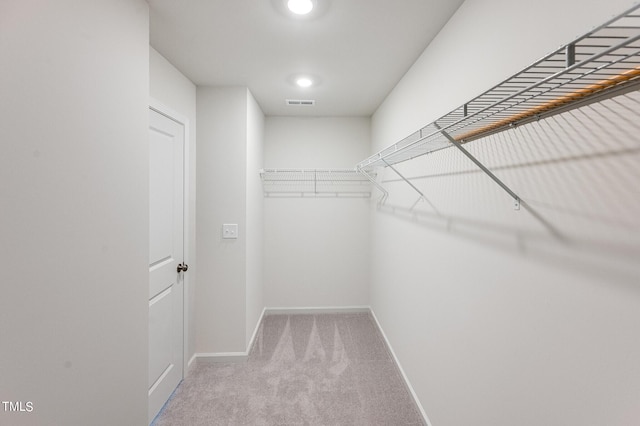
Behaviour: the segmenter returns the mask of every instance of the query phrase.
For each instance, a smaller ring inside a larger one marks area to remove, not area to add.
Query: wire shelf
[[[263,182],[264,196],[295,197],[348,197],[367,198],[371,197],[371,181],[364,175],[353,169],[262,169],[259,173]]]
[[[640,88],[640,4],[610,21],[548,55],[484,93],[407,137],[364,160],[357,165],[357,170],[370,170],[395,164],[442,149],[454,146],[454,141],[461,144],[522,124],[555,114],[626,91]]]

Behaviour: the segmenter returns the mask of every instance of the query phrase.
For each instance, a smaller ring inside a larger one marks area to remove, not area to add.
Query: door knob
[[[180,263],[177,267],[177,271],[178,273],[182,272],[186,272],[188,270],[188,266],[189,265]]]

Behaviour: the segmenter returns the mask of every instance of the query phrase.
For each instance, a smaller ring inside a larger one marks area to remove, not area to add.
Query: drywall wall
[[[246,335],[245,339],[247,347],[257,325],[264,307],[263,288],[263,201],[261,180],[255,170],[262,168],[263,156],[265,117],[260,107],[248,89],[246,93],[247,101],[247,122],[246,185],[246,236],[247,242],[246,265]]]
[[[188,244],[185,248],[185,261],[189,266],[189,270],[185,277],[186,322],[185,331],[185,363],[189,362],[195,353],[195,293],[197,269],[196,258],[196,119],[196,86],[151,46],[149,50],[150,59],[149,70],[149,90],[151,98],[159,102],[187,119],[188,131],[187,151],[185,157],[185,163],[189,169],[186,178],[186,208],[188,215],[185,222],[185,231]]]
[[[372,209],[372,306],[433,426],[488,425],[631,425],[639,418],[640,370],[638,366],[640,321],[640,271],[636,261],[640,252],[640,205],[637,188],[640,159],[638,152],[638,92],[467,144],[467,148],[531,205],[543,222],[525,210],[513,211],[511,199],[455,149],[447,149],[398,166],[426,196],[429,202],[418,202],[418,194],[387,169],[382,178],[391,195],[384,206]],[[632,5],[633,1],[589,2],[573,0],[536,2],[493,0],[467,0],[377,111],[371,122],[374,151],[397,141],[549,52]]]
[[[245,350],[246,318],[246,222],[247,100],[247,91],[245,87],[197,87],[197,201],[196,218],[198,226],[197,247],[197,261],[196,338],[196,353],[241,352]],[[222,227],[224,223],[238,224],[239,239],[222,239]]]
[[[265,302],[267,307],[323,307],[368,305],[369,215],[369,200],[354,198],[269,198],[265,199],[264,213],[265,233],[264,252],[265,266]],[[265,132],[265,168],[351,168],[368,153],[370,138],[370,119],[357,117],[333,118],[267,117]]]
[[[0,259],[3,275],[0,286],[0,400],[14,403],[15,413],[9,404],[0,405],[0,425],[145,425],[147,420],[148,306],[148,91],[149,75],[148,4],[144,1],[8,1],[0,2],[0,126],[2,130],[0,164]]]
[[[197,274],[196,329],[196,352],[203,356],[207,354],[244,353],[263,308],[262,283],[262,199],[258,183],[247,168],[261,166],[264,129],[264,115],[246,87],[197,87],[197,179],[198,183],[196,217],[198,225],[197,246],[197,261],[199,266]],[[222,239],[222,224],[238,224],[238,239]]]

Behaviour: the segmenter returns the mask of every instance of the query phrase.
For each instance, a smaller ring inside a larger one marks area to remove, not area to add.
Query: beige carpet
[[[424,425],[421,415],[409,393],[372,317],[367,313],[346,314],[286,315],[268,315],[264,317],[247,363],[199,363],[181,384],[154,422],[153,426],[247,425]]]

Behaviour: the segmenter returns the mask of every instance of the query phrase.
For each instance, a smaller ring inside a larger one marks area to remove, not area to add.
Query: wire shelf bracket
[[[384,204],[389,195],[388,191],[381,185],[375,180],[375,174],[373,175],[369,174],[366,170],[359,169],[361,170],[357,170],[357,172],[364,176],[367,180],[379,190],[382,194],[378,202],[379,205]]]
[[[494,174],[485,166],[474,156],[467,150],[462,146],[462,144],[449,135],[446,131],[441,129],[442,135],[446,138],[467,157],[497,184],[514,199],[514,210],[520,210],[521,203],[520,198],[517,194],[513,191],[501,180]],[[435,123],[434,126],[439,127]]]

